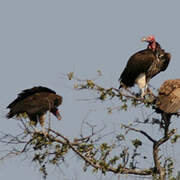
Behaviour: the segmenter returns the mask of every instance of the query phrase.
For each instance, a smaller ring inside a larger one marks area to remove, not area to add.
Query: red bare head
[[[154,51],[156,48],[156,43],[154,35],[149,35],[151,36],[143,37],[141,40],[141,41],[146,42],[148,42],[149,43],[148,48]]]
[[[140,40],[144,41],[142,42],[146,42],[150,43],[155,42],[155,38],[154,35],[149,35],[151,36],[144,37]]]

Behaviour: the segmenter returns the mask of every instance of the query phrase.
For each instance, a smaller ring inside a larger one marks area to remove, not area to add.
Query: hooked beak
[[[55,117],[59,120],[61,120],[61,116],[58,110],[59,109],[53,109],[55,110],[51,111]]]
[[[61,116],[58,110],[57,109],[56,113],[55,117],[56,116],[58,120],[61,120]]]
[[[145,38],[144,36],[141,40],[141,42],[147,42],[146,36]]]

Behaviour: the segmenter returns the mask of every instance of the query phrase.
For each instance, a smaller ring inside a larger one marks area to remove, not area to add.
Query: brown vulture
[[[156,105],[159,110],[167,114],[177,114],[180,109],[180,79],[174,79],[172,80],[166,80],[161,86],[159,91],[157,103]]]
[[[168,129],[170,124],[170,120],[172,115],[179,115],[180,109],[180,79],[175,79],[171,80],[167,80],[161,85],[157,99],[155,107],[157,113],[161,113],[162,118],[161,122],[161,126],[164,127],[165,131],[165,136],[169,135],[168,134]]]
[[[128,61],[126,66],[121,75],[119,79],[120,84],[119,88],[123,87],[127,88],[128,87],[133,87],[136,83],[141,91],[141,97],[144,97],[145,93],[145,91],[148,87],[148,83],[152,77],[153,78],[156,75],[162,71],[165,71],[170,61],[171,57],[170,53],[166,53],[161,47],[159,43],[155,41],[155,37],[151,35],[147,37],[142,39],[143,42],[147,42],[148,44],[147,48],[136,53],[131,56]]]
[[[30,120],[30,124],[36,125],[39,122],[44,132],[44,127],[45,115],[47,111],[51,112],[54,115],[60,120],[61,118],[60,114],[57,108],[62,102],[62,97],[56,94],[56,92],[46,87],[38,86],[39,87],[34,87],[30,89],[23,90],[14,101],[7,106],[10,110],[8,114],[7,113],[7,118],[11,118],[14,116],[18,116],[24,113],[26,113],[26,114]]]

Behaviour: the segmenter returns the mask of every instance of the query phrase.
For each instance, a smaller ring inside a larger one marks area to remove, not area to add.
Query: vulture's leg
[[[141,91],[141,96],[143,99],[146,93],[147,85],[146,81],[146,77],[145,73],[141,73],[136,79],[136,81],[135,81]]]
[[[39,117],[39,122],[42,128],[43,135],[44,133],[45,135],[45,132],[46,134],[44,125],[45,123],[45,117],[46,119],[45,115],[46,114],[42,115]]]
[[[35,132],[39,132],[38,131],[36,127],[38,120],[37,122],[37,118],[36,115],[31,115],[29,116],[30,120],[30,125]]]
[[[149,89],[150,91],[148,84],[146,80],[146,84],[144,88],[144,95],[146,95],[150,92]]]
[[[147,89],[143,88],[141,90],[141,98],[145,98],[144,97],[146,93],[145,89],[146,90]]]

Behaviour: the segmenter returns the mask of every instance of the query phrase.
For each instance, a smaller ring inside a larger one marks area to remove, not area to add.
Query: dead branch
[[[127,129],[137,132],[141,133],[142,134],[147,138],[153,143],[154,143],[157,141],[155,140],[149,135],[145,132],[146,131],[136,129],[129,126],[123,124],[122,126]]]

